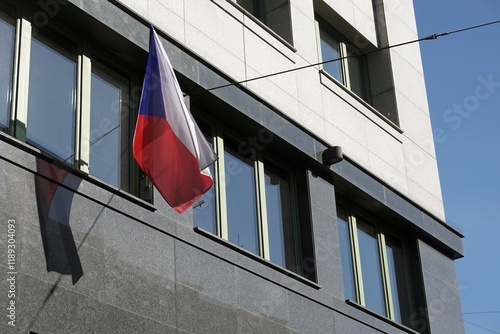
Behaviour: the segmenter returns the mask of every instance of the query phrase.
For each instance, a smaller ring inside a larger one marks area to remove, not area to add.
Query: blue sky
[[[500,133],[500,24],[490,26],[420,43],[433,129],[440,134],[434,136],[447,221],[459,227],[464,235],[465,257],[456,263],[466,330],[467,334],[500,333]],[[419,37],[463,28],[500,19],[500,0],[494,0],[414,0]]]

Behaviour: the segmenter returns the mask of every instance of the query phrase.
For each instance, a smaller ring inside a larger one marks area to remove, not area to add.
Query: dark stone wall
[[[65,180],[55,183],[56,177],[40,167],[40,161],[46,163],[37,151],[21,143],[11,143],[2,136],[0,151],[1,204],[0,209],[0,258],[7,259],[8,221],[15,220],[15,237],[16,249],[15,276],[16,328],[7,324],[7,316],[9,282],[4,278],[0,285],[0,306],[4,311],[1,333],[26,333],[30,330],[37,333],[299,333],[404,333],[401,329],[344,302],[334,203],[334,188],[330,183],[310,174],[309,181],[318,280],[316,285],[305,283],[194,231],[188,222],[190,214],[179,216],[156,198],[156,211],[146,204],[140,205],[118,191],[104,190],[95,180],[76,174],[64,174],[79,179],[75,189]],[[429,246],[422,246],[420,254],[424,265],[424,281],[427,296],[444,284],[445,277],[456,277],[454,272],[442,273],[443,268],[435,261],[454,263]],[[39,178],[55,186],[57,191],[63,191],[65,200],[54,198],[52,204],[64,209],[55,219],[64,228],[47,227],[39,209],[41,199]],[[56,264],[70,266],[64,274],[47,270],[47,262],[55,257]],[[447,306],[446,314],[453,318],[460,307],[459,298]],[[440,333],[457,333],[444,330],[442,321],[432,317],[430,325],[439,329]],[[75,261],[79,262],[83,275],[75,278]],[[4,259],[0,265],[4,277],[10,271]],[[53,248],[48,252],[43,240],[43,234]],[[57,171],[62,167],[47,163]],[[63,240],[74,246],[65,248]],[[184,217],[176,221],[171,217]]]

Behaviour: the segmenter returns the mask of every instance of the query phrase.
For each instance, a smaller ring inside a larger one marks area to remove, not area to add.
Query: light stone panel
[[[297,50],[297,55],[304,59],[307,63],[312,64],[320,62],[319,61],[317,40],[314,16],[312,18],[296,8],[292,7],[291,13],[292,17],[292,23],[294,46]]]
[[[399,115],[401,129],[404,129],[404,135],[406,137],[424,150],[430,155],[435,158],[436,156],[433,137],[431,130],[431,120],[429,114],[421,110],[400,93],[397,93],[396,96],[400,112]]]
[[[354,26],[358,32],[359,32],[374,45],[377,45],[377,33],[373,16],[373,11],[371,16],[368,15],[362,10],[356,6],[354,6],[354,22],[355,22]]]
[[[391,57],[393,68],[393,74],[395,89],[402,94],[417,106],[422,105],[427,105],[427,98],[423,75],[405,59],[397,53],[391,50]]]
[[[257,37],[287,58],[294,63],[296,56],[296,51],[294,47],[290,44],[284,40],[271,29],[266,26],[259,21],[252,17],[244,15],[242,22],[246,29],[250,31]]]
[[[298,101],[306,107],[312,110],[317,114],[323,117],[324,115],[322,99],[322,87],[319,81],[319,71],[315,68],[306,68],[308,69],[303,69],[296,72],[297,85],[298,91]]]
[[[190,24],[186,23],[185,29],[186,31],[186,43],[193,51],[202,56],[206,60],[237,80],[243,80],[245,77],[245,68],[244,61],[231,53]]]
[[[436,160],[436,158],[431,156],[411,141],[405,140],[403,144],[404,155],[407,177],[428,191],[436,197],[440,197],[441,193],[438,170]]]
[[[407,177],[405,173],[400,171],[400,169],[390,164],[371,151],[369,151],[369,166],[368,170],[392,187],[404,195],[408,196],[408,181]]]
[[[317,114],[312,110],[308,108],[301,104],[299,104],[299,115],[298,120],[301,125],[310,131],[322,138],[325,138],[325,120],[322,116]]]
[[[196,28],[199,34],[205,35],[206,37],[214,42],[231,54],[240,60],[244,60],[243,28],[241,23],[233,17],[229,15],[218,6],[210,1],[185,0],[185,15],[186,23]],[[223,55],[219,54],[218,49],[212,49],[211,45],[200,44],[200,45],[189,43],[190,42],[198,42],[196,38],[188,38],[188,31],[186,26],[186,41],[189,47],[193,48],[197,52],[202,51],[202,55],[206,56],[210,54],[215,54],[215,56],[221,56],[220,63],[223,64],[225,60]]]
[[[384,3],[386,15],[388,14],[392,17],[393,16],[398,18],[404,22],[408,27],[416,33],[417,31],[417,27],[415,15],[414,11],[413,0],[389,0]]]
[[[148,11],[148,19],[154,24],[156,28],[161,30],[178,41],[185,42],[184,18],[181,16],[179,16],[178,10],[174,12],[170,10],[172,7],[169,3],[169,7],[165,7],[161,2],[172,2],[170,1],[165,1],[149,0]],[[177,2],[182,5],[184,3],[181,1]],[[183,15],[182,10],[180,15]]]
[[[424,73],[423,66],[421,60],[420,48],[417,42],[413,44],[410,44],[399,48],[395,48],[395,49],[391,51],[407,61],[420,75],[423,79]],[[426,80],[422,79],[421,85],[425,88],[425,81]],[[426,103],[420,107],[422,108],[427,107],[427,103]]]
[[[292,8],[292,13],[294,10],[299,10],[309,18],[313,20],[314,20],[314,11],[313,0],[290,0],[290,4]]]
[[[373,21],[374,19],[373,8],[373,4],[372,0],[355,0],[357,1],[353,1],[354,6],[358,8]]]
[[[410,179],[408,179],[408,194],[411,199],[420,205],[441,220],[446,221],[444,210],[443,202],[441,194],[436,195],[432,194],[421,186]]]
[[[260,79],[258,80],[252,81],[245,84],[247,87],[263,99],[292,119],[298,122],[299,118],[299,102],[296,97],[290,95],[277,84],[268,79]],[[247,75],[249,78],[260,77],[262,74],[247,66]],[[295,84],[297,79],[293,78]]]
[[[326,3],[334,10],[344,19],[352,25],[354,25],[355,21],[354,10],[354,2],[349,0],[345,1],[333,0],[324,0],[325,4]]]
[[[361,166],[368,168],[369,166],[369,152],[365,145],[361,144],[335,126],[328,122],[325,123],[326,134],[326,138],[327,142],[334,146],[341,146],[342,148],[343,154],[351,159]]]
[[[366,118],[355,109],[350,106],[342,99],[327,89],[323,88],[323,104],[325,117],[327,121],[341,130],[362,145],[367,147],[366,130]]]
[[[418,39],[417,33],[412,30],[401,20],[399,18],[395,18],[391,23],[392,29],[388,31],[389,45],[395,45]],[[420,50],[418,43],[413,43],[394,48],[390,51],[397,53],[408,62],[417,70],[423,75],[423,71]]]
[[[356,1],[347,1],[329,0],[324,2],[327,4],[345,20],[361,34],[373,44],[377,46],[377,40],[374,17],[372,6],[371,1],[363,0],[362,2]]]
[[[368,149],[401,173],[405,173],[405,168],[403,158],[403,151],[401,143],[388,133],[377,125],[370,121],[366,121],[366,134]]]
[[[387,121],[378,114],[377,110],[367,104],[353,93],[349,91],[342,85],[324,73],[320,74],[321,83],[336,96],[342,100],[339,106],[340,109],[347,108],[352,108],[383,129],[397,139],[400,140],[401,135],[399,131],[397,130]],[[329,96],[329,93],[324,93],[324,98]],[[324,102],[324,106],[328,106]],[[327,113],[325,110],[325,116]]]
[[[397,28],[395,28],[395,22],[398,21],[402,22],[405,26],[405,30],[412,31],[413,35],[417,35],[416,25],[411,23],[407,23],[407,17],[402,16],[405,9],[402,4],[399,0],[388,3],[384,3],[383,7],[386,25],[387,27],[387,33],[390,37],[389,38],[389,46],[396,41],[392,40],[391,42],[390,38],[401,38],[404,36],[398,36]]]
[[[395,15],[389,13],[388,15],[386,10],[385,12],[386,16],[389,15],[389,18],[386,17],[387,33],[389,45],[394,45],[406,42],[411,41],[417,38],[417,32],[409,27],[404,21]]]
[[[268,43],[258,36],[252,31],[245,27],[244,33],[245,55],[246,66],[252,69],[258,73],[257,75],[248,76],[248,78],[275,73],[281,71],[288,70],[296,66],[294,61],[277,52],[274,46]],[[277,85],[280,89],[285,91],[290,95],[297,98],[297,91],[296,72],[290,72],[270,77],[265,79],[270,81]],[[275,43],[280,43],[277,39]],[[271,94],[275,92],[268,92]]]
[[[211,1],[225,11],[230,15],[240,22],[243,22],[244,15],[242,11],[237,8],[236,6],[231,3],[233,1],[223,0],[211,0]]]
[[[174,13],[180,17],[184,17],[184,12],[185,14],[184,7],[184,0],[149,0],[149,8],[147,9],[152,10],[150,9],[154,8],[153,2],[157,2]]]

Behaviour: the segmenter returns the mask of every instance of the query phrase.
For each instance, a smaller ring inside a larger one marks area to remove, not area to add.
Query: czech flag
[[[216,160],[216,155],[195,122],[191,114],[184,103],[184,99],[173,69],[159,38],[151,26],[149,51],[137,122],[133,140],[133,154],[141,169],[147,175],[163,197],[177,212],[182,213],[188,208],[212,186],[213,182],[208,166]]]

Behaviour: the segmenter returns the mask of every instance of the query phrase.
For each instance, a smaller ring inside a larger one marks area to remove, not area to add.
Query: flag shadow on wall
[[[71,275],[73,285],[76,284],[83,274],[83,270],[69,222],[73,197],[81,182],[82,179],[40,158],[36,158],[36,163],[38,175],[35,175],[35,188],[40,228],[47,268],[47,272],[54,271],[64,275]]]

